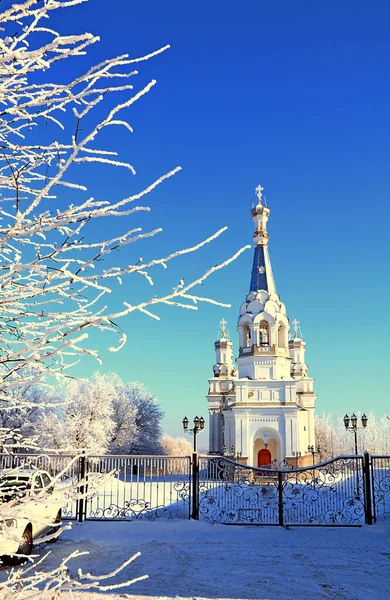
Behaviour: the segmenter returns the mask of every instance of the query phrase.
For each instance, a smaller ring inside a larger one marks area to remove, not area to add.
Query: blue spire
[[[256,246],[255,248],[253,264],[251,276],[250,287],[250,292],[256,292],[261,290],[270,291],[268,288],[267,273],[265,261],[265,257],[264,246]]]
[[[274,280],[268,252],[268,242],[269,238],[266,226],[270,213],[270,209],[262,204],[262,186],[257,186],[256,191],[258,201],[257,205],[252,207],[251,213],[255,226],[255,231],[253,237],[255,248],[253,264],[250,285],[250,292],[256,292],[264,290],[270,294],[276,293]]]

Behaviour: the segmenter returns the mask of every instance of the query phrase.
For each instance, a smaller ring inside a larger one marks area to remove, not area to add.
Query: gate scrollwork
[[[298,468],[284,461],[280,463],[274,462],[261,468],[249,467],[224,458],[210,457],[203,459],[201,473],[199,510],[201,518],[214,522],[235,523],[278,524],[283,514],[282,525],[305,524],[354,525],[364,523],[364,494],[361,457],[342,457],[309,467]]]

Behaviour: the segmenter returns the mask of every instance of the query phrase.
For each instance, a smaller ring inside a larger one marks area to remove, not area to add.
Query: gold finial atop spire
[[[226,338],[227,336],[227,322],[224,318],[220,321],[221,331],[221,336],[222,338]]]
[[[262,191],[265,189],[259,184],[255,189],[256,194],[258,199],[258,203],[261,204],[262,198]]]

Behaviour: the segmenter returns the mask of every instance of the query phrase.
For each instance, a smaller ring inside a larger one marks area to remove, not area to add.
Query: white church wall
[[[210,412],[209,419],[209,452],[220,452],[221,445],[220,444],[221,419],[219,410],[215,410]]]
[[[308,439],[308,445],[315,445],[315,425],[314,412],[314,408],[311,408],[307,410],[307,417]]]
[[[297,425],[298,427],[297,418],[297,410],[293,410],[295,411],[285,415],[285,435],[284,435],[286,442],[286,456],[292,457],[294,453],[298,451],[298,444]]]
[[[243,456],[247,456],[247,443],[248,445],[247,436],[248,414],[244,414],[239,416],[235,418],[235,444],[234,444],[236,452],[238,452]]]
[[[309,411],[299,411],[298,414],[299,441],[298,449],[302,455],[307,454],[309,444],[311,444],[311,438],[309,428]]]

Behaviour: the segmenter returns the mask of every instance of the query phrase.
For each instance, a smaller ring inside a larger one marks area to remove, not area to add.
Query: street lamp
[[[362,427],[358,427],[358,418],[354,412],[350,418],[347,413],[343,418],[345,429],[354,433],[355,455],[358,455],[357,432],[360,429],[365,429],[369,420],[364,412],[361,418]]]
[[[319,446],[317,446],[317,450],[316,451],[314,445],[309,445],[308,448],[308,452],[312,454],[312,458],[313,466],[315,463],[315,453],[320,454],[321,450]]]
[[[201,432],[204,428],[205,424],[205,419],[201,416],[202,417],[195,416],[193,420],[194,426],[195,427],[188,429],[189,419],[185,416],[182,421],[183,428],[184,432],[190,435],[194,434],[193,435],[193,450],[195,454],[197,451],[196,438],[197,434]]]

